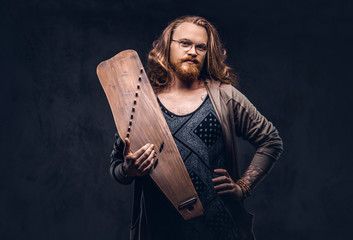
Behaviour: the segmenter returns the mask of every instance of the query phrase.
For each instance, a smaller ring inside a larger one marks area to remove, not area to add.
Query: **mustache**
[[[184,57],[186,58],[182,58],[181,61],[180,59],[181,63],[188,61],[190,61],[195,62],[193,63],[200,65],[198,64],[202,64],[195,58],[189,57]]]

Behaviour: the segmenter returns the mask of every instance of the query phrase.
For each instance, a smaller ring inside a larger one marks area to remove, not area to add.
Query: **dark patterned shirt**
[[[163,227],[157,233],[153,231],[158,229],[151,228],[152,239],[159,239],[157,235],[162,237],[164,231],[169,232],[169,239],[203,239],[232,240],[237,239],[234,222],[227,208],[215,190],[212,178],[217,177],[213,170],[217,168],[225,168],[225,150],[222,135],[221,127],[215,111],[208,96],[198,109],[191,113],[186,115],[177,115],[166,109],[159,100],[160,106],[188,172],[202,204],[204,208],[204,215],[200,217],[187,221],[176,219],[182,217],[170,216],[160,216],[162,223],[157,224]]]

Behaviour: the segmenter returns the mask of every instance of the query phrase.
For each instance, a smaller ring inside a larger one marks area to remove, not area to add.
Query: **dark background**
[[[95,72],[97,64],[126,49],[136,49],[144,64],[152,42],[166,26],[168,22],[181,15],[194,14],[203,16],[216,25],[228,53],[228,63],[239,73],[242,91],[267,118],[274,123],[284,141],[285,151],[271,173],[248,200],[249,210],[256,213],[255,232],[259,240],[293,239],[351,239],[352,234],[352,140],[352,97],[352,30],[353,22],[351,1],[224,1],[199,1],[143,0],[107,1],[87,0],[65,1],[19,0],[1,4],[1,33],[1,93],[0,232],[0,239],[52,240],[59,239],[127,239],[131,209],[132,187],[119,185],[113,181],[108,172],[109,157],[114,139],[115,127],[109,106]],[[240,140],[242,167],[246,166],[252,157],[253,148]]]

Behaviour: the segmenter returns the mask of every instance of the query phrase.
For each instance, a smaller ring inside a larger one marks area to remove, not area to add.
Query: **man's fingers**
[[[231,195],[232,193],[232,191],[230,190],[225,190],[223,191],[216,192],[220,195]]]
[[[225,184],[222,184],[214,186],[214,188],[217,192],[226,190],[230,190],[233,189],[232,184],[227,183],[223,183]]]
[[[125,142],[124,155],[128,170],[131,176],[141,176],[145,174],[152,167],[154,163],[153,158],[155,155],[154,145],[149,143],[145,145],[138,150],[136,152],[132,153],[130,147],[130,142],[128,138],[125,138]]]
[[[221,177],[213,178],[212,180],[215,186],[216,185],[223,183],[229,183],[231,182],[230,178],[229,178],[225,176],[219,176]]]
[[[138,150],[134,153],[133,153],[131,157],[134,159],[138,159],[137,160],[152,146],[154,145],[148,143],[148,144],[145,145]]]
[[[217,174],[225,176],[230,177],[229,172],[228,174],[227,170],[223,169],[214,169],[214,172]]]
[[[149,166],[152,161],[155,154],[155,150],[152,150],[149,154],[147,158],[145,160],[141,160],[140,165],[138,168],[138,171],[144,171],[145,168]],[[148,151],[144,152],[147,153],[147,152]]]
[[[155,157],[154,153],[151,157],[151,159],[149,165],[144,169],[143,170],[142,174],[144,174],[150,171],[152,168],[155,162],[155,160],[154,155]]]
[[[124,155],[125,156],[126,156],[131,152],[130,145],[130,140],[127,138],[123,139],[125,140]]]
[[[136,156],[137,152],[134,155],[137,159],[135,163],[136,166],[140,166],[150,155],[154,148],[154,145],[153,144],[149,144],[148,146],[147,144],[147,150],[145,147],[146,145],[139,150],[144,149],[146,150],[144,151],[140,154],[139,155],[138,157]]]

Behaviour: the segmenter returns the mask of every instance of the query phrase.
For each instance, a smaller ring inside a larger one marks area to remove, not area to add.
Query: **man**
[[[130,149],[130,140],[125,138],[125,148],[120,138],[117,138],[111,157],[111,174],[119,183],[128,184],[134,182],[134,198],[132,222],[130,234],[131,239],[245,239],[255,239],[252,230],[252,216],[243,208],[243,201],[270,170],[282,151],[282,142],[275,127],[261,115],[251,103],[235,88],[236,78],[232,70],[225,64],[226,52],[222,47],[216,30],[206,19],[196,16],[186,16],[173,20],[154,43],[148,59],[148,75],[172,134],[204,209],[204,215],[185,222],[148,176],[155,161],[155,152],[153,144],[147,144],[133,154]],[[256,147],[256,152],[247,170],[240,176],[236,154],[236,136],[241,136]]]

